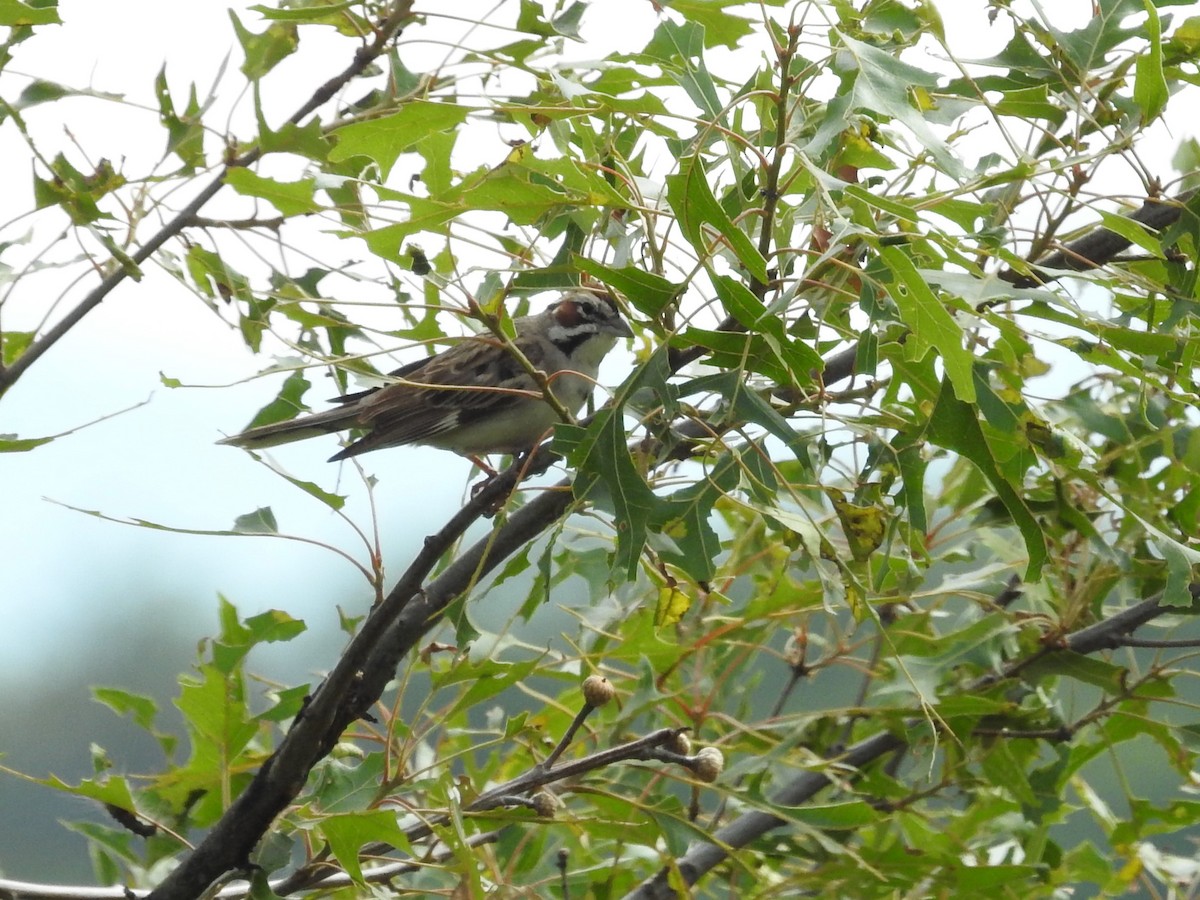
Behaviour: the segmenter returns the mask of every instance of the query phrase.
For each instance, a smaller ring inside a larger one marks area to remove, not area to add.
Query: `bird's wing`
[[[358,403],[358,422],[370,432],[338,455],[342,458],[385,447],[424,442],[438,435],[486,417],[511,411],[537,393],[537,385],[509,349],[496,338],[481,336],[468,339],[437,355],[402,368],[393,374],[405,381],[345,397],[345,401]],[[540,367],[544,360],[536,342],[523,341],[518,337],[516,343],[533,365]]]
[[[381,391],[385,386],[381,385],[331,398],[330,402],[346,405],[355,403]],[[436,356],[420,359],[403,365],[386,374],[390,378],[409,378],[415,372],[432,361]]]

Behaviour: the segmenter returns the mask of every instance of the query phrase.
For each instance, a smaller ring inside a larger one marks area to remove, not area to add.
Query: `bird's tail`
[[[236,435],[222,439],[218,443],[249,449],[263,449],[312,437],[344,430],[360,425],[356,409],[343,407],[328,410],[290,420],[255,427]]]

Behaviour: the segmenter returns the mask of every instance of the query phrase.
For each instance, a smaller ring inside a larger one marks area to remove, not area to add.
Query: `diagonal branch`
[[[522,479],[543,473],[560,458],[544,445],[490,481],[437,533],[427,537],[420,552],[384,599],[373,611],[277,748],[193,853],[154,890],[151,900],[191,900],[226,873],[249,866],[250,853],[274,820],[301,791],[312,768],[334,747],[345,729],[369,711],[391,681],[401,660],[440,621],[446,608],[497,566],[564,516],[575,502],[567,480],[535,497],[457,558],[433,582],[424,582],[439,560],[473,523],[499,507]],[[832,356],[830,364],[843,368],[848,378],[853,355]]]
[[[438,614],[457,596],[563,514],[573,499],[569,490],[546,491],[512,515],[506,523],[476,543],[426,588],[421,586],[438,561],[474,522],[502,503],[522,476],[544,472],[557,457],[544,450],[523,466],[518,463],[486,484],[439,532],[426,538],[421,551],[382,603],[377,605],[336,665],[292,725],[282,742],[193,852],[149,895],[154,900],[192,900],[227,872],[248,868],[251,852],[274,820],[302,789],[313,766],[333,748],[343,731],[371,708],[393,676],[399,660],[421,636],[441,621]]]
[[[194,223],[196,214],[221,190],[230,171],[251,165],[263,155],[262,147],[255,146],[239,156],[226,162],[217,177],[201,190],[181,211],[134,252],[130,254],[131,264],[124,265],[111,272],[59,321],[32,343],[7,367],[0,367],[0,398],[4,395],[35,362],[67,334],[117,287],[129,278],[138,274],[137,266],[146,261],[169,240]],[[320,86],[313,94],[287,121],[296,125],[330,99],[351,80],[362,75],[369,65],[384,52],[389,44],[412,17],[413,0],[394,0],[388,15],[377,28],[372,42],[359,48],[353,60],[343,71]]]
[[[1098,224],[1092,231],[1047,257],[1040,259],[1031,269],[1030,274],[1022,274],[1011,268],[1001,272],[998,278],[1019,288],[1033,288],[1056,280],[1063,276],[1061,270],[1081,272],[1098,268],[1113,260],[1116,255],[1129,248],[1133,242]],[[1146,200],[1141,208],[1125,217],[1159,232],[1174,223],[1181,217],[1185,205],[1196,196],[1196,189],[1191,189],[1169,199],[1150,198]]]
[[[625,896],[625,900],[674,900],[678,895],[669,877],[675,870],[690,886],[727,858],[730,852],[744,847],[787,822],[778,816],[758,810],[744,814],[712,834],[711,842],[696,843],[671,866],[665,868]],[[1015,675],[1035,658],[1063,651],[1085,654],[1120,646],[1120,637],[1161,615],[1181,612],[1180,608],[1161,606],[1161,593],[1145,601],[1068,635],[1054,646],[1043,649],[1038,654],[1008,663],[999,672],[982,677],[962,691],[968,694]],[[857,743],[831,761],[841,768],[859,769],[909,744],[897,733],[885,731]],[[776,806],[796,806],[808,802],[820,791],[832,783],[830,777],[817,770],[803,774],[789,782],[769,799]],[[1192,583],[1190,589],[1194,604],[1200,600],[1200,583]]]

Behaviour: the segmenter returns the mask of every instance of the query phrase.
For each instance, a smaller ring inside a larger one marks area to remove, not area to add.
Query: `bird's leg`
[[[473,456],[471,458],[479,468],[491,474],[471,487],[471,495],[472,499],[495,479],[500,474],[481,460]],[[531,449],[513,454],[512,461],[512,467],[521,467],[519,477],[515,480],[518,484],[523,481],[526,474],[525,468],[533,457],[533,447]],[[508,494],[498,498],[491,508],[486,511],[485,515],[490,518],[499,512],[508,499]]]
[[[497,476],[498,472],[487,463],[482,457],[472,454],[466,454],[466,456],[477,468],[488,476],[486,480],[480,484],[486,484],[487,481]]]
[[[467,458],[471,460],[476,467],[485,474],[485,477],[471,486],[470,493],[472,499],[498,476],[499,473],[493,468],[482,458],[472,454],[468,454]]]

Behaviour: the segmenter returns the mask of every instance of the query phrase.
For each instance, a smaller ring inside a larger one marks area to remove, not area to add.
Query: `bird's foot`
[[[479,484],[485,484],[491,479],[495,477],[498,473],[495,469],[490,466],[483,457],[472,454],[465,455],[477,468],[489,477]]]

